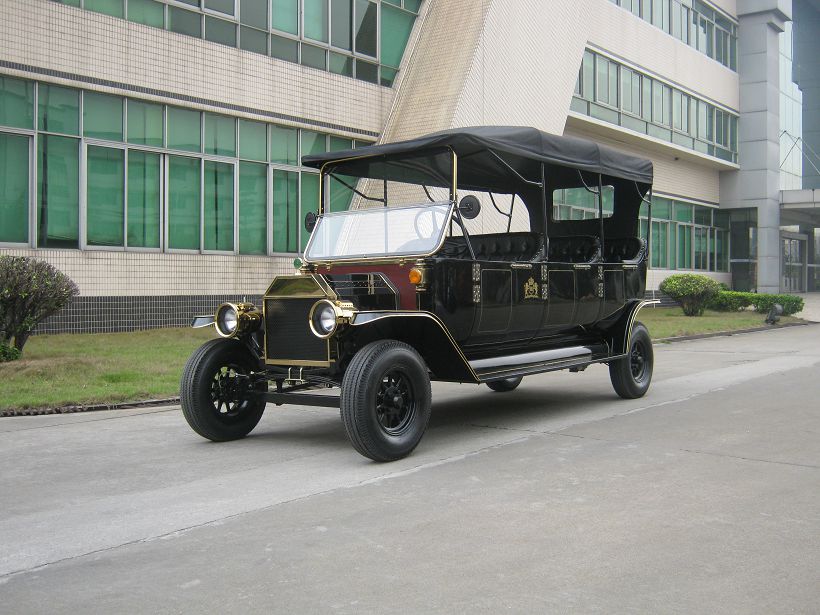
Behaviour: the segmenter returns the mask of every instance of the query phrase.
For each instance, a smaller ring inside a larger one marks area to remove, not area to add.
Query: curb
[[[692,340],[705,339],[717,337],[728,337],[736,335],[766,331],[783,328],[808,326],[820,324],[816,322],[809,321],[800,323],[786,323],[778,325],[768,325],[760,327],[730,331],[716,332],[682,336],[654,339],[652,344],[665,343],[673,343]]]
[[[139,401],[107,404],[73,405],[49,408],[4,409],[0,411],[0,417],[25,416],[36,416],[60,414],[67,414],[108,410],[115,410],[173,405],[179,404],[179,397]]]
[[[53,408],[35,408],[0,410],[0,417],[29,416],[38,416],[60,414],[70,414],[74,413],[141,408],[175,405],[179,403],[179,396],[169,398],[110,404],[72,405]],[[801,323],[785,323],[781,325],[767,326],[724,332],[716,332],[686,336],[653,339],[653,344],[666,343],[672,343],[717,337],[729,337],[735,335],[773,330],[773,328],[783,328],[816,325],[820,323],[810,321]]]

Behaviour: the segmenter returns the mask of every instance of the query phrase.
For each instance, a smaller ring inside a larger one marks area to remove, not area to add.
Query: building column
[[[820,189],[820,66],[816,60],[820,55],[820,14],[819,3],[812,3],[807,0],[794,0],[795,47],[794,52],[794,75],[803,97],[802,129],[803,173],[803,189]]]
[[[726,196],[730,207],[753,208],[757,210],[757,276],[756,287],[759,292],[779,293],[781,273],[779,154],[779,102],[780,94],[779,43],[778,36],[784,29],[785,22],[791,19],[791,0],[749,0],[738,5],[739,31],[739,47],[738,70],[740,86],[739,159],[740,167]]]

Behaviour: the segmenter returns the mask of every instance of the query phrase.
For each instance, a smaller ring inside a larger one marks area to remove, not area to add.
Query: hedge
[[[783,315],[790,315],[798,313],[804,308],[804,302],[802,298],[795,295],[741,292],[733,291],[721,291],[707,303],[707,308],[719,311],[738,311],[751,306],[759,313],[768,313],[774,304],[780,304],[783,308]]]

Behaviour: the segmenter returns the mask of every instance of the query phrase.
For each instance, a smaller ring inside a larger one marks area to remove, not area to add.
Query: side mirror
[[[471,220],[477,217],[479,214],[481,207],[479,199],[473,195],[467,195],[461,199],[458,206],[461,216],[466,219]]]
[[[310,234],[314,229],[318,220],[318,216],[316,212],[310,211],[305,215],[304,224],[305,228]]]

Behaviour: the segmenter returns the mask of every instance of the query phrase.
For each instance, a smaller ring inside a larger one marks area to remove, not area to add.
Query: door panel
[[[492,332],[507,333],[512,311],[512,273],[510,269],[481,269],[480,312],[478,329],[479,333],[487,333]]]

